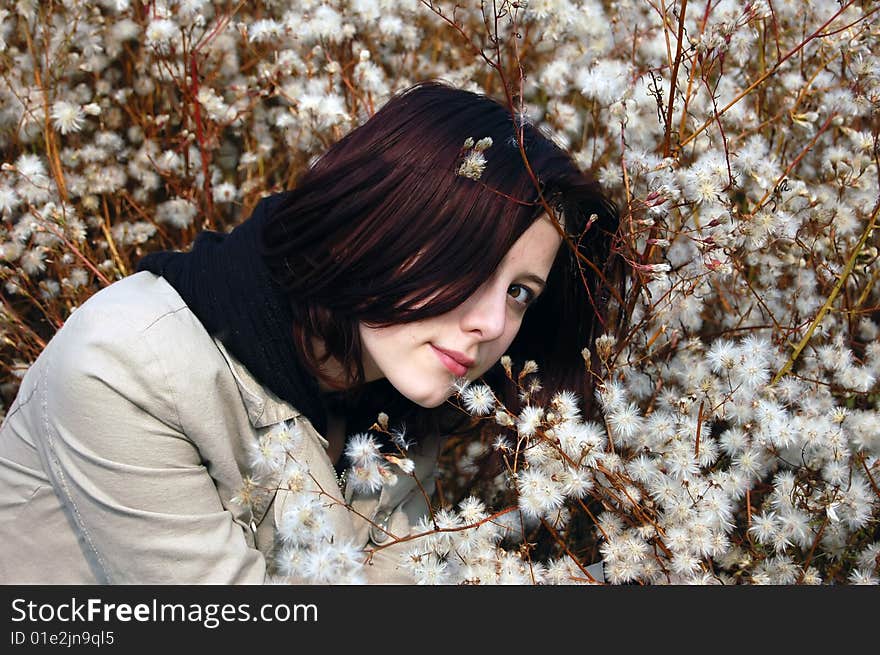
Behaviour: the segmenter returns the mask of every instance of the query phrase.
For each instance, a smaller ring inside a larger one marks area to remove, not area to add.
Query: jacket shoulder
[[[191,375],[198,376],[198,371],[192,365],[195,358],[202,369],[211,360],[223,361],[212,338],[199,320],[176,291],[164,278],[147,271],[137,273],[116,282],[96,293],[72,313],[53,340],[62,342],[65,350],[115,350],[129,354],[148,351],[166,361],[172,368],[187,367]]]
[[[135,405],[164,407],[169,414],[178,414],[173,409],[174,399],[181,399],[186,389],[201,388],[209,389],[230,374],[223,358],[210,335],[167,280],[148,272],[140,272],[116,282],[96,293],[74,311],[54,336],[29,372],[34,381],[49,374],[61,384],[93,388],[97,392],[104,388],[132,394],[131,400]]]
[[[146,356],[161,360],[167,376],[179,370],[195,382],[217,375],[217,371],[228,368],[212,337],[176,291],[166,280],[150,272],[140,272],[116,282],[96,293],[74,312],[52,341],[60,341],[55,348],[73,356],[98,353],[115,353],[119,359],[133,365]]]
[[[188,309],[185,303],[173,287],[164,279],[152,273],[143,271],[122,279],[97,292],[78,308],[71,316],[91,317],[100,316],[102,320],[118,325],[125,324],[129,329],[146,330],[162,318]]]

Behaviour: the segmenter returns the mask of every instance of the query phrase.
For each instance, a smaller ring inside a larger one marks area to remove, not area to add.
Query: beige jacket
[[[379,543],[407,535],[419,515],[426,511],[425,496],[412,476],[399,475],[397,483],[371,495],[346,495],[353,512],[342,504],[334,470],[325,451],[328,444],[303,415],[262,386],[209,335],[175,290],[162,278],[142,271],[101,290],[75,311],[25,375],[17,397],[0,428],[0,583],[103,583],[264,583],[276,529],[290,495],[287,491],[267,496],[263,507],[248,507],[234,500],[251,470],[248,447],[285,420],[300,434],[294,458],[309,467],[313,484],[321,487],[334,538],[345,538],[370,552]],[[402,565],[405,542],[377,552],[365,569],[368,583],[407,583],[412,581]],[[427,494],[432,492],[439,439],[419,444],[415,472]]]

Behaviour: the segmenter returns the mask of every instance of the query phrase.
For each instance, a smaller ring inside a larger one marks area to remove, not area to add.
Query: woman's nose
[[[461,326],[464,331],[479,333],[481,341],[490,341],[499,337],[505,332],[507,315],[507,294],[506,289],[502,289],[490,284],[486,284],[465,301],[461,307]]]

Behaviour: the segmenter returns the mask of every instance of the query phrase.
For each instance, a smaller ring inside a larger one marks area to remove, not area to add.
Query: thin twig
[[[676,48],[676,52],[671,75],[665,126],[663,156],[667,158],[670,154],[670,144],[672,129],[672,118],[676,93],[677,78],[682,56],[685,20],[687,8],[687,0],[682,0],[682,5],[679,14],[679,21]]]
[[[832,291],[819,311],[802,339],[797,345],[785,364],[776,374],[771,381],[771,385],[775,385],[789,370],[794,364],[837,297],[854,267],[857,258],[864,247],[876,224],[880,203],[878,203],[873,210],[871,218]]]

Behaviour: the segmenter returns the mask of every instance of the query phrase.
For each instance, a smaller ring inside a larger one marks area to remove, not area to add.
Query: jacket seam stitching
[[[26,398],[17,402],[10,413],[9,413],[4,417],[3,422],[4,423],[13,416],[17,413],[28,404],[29,404],[37,392],[37,386],[35,385],[30,391]]]
[[[150,340],[145,333],[144,343],[149,349],[150,353],[157,364],[162,373],[164,383],[170,396],[177,422],[177,425],[182,433],[189,438],[183,425],[176,393],[170,381],[168,374],[161,357],[159,357]],[[185,308],[169,312],[158,318],[143,330],[143,332],[163,318]]]
[[[71,494],[59,459],[56,452],[55,441],[49,419],[48,404],[48,380],[53,361],[53,353],[47,353],[47,362],[41,378],[42,396],[43,423],[50,455],[61,487],[66,498],[75,515],[76,519],[89,546],[94,554],[106,580],[112,582],[106,562],[96,546],[90,532],[85,524],[76,502]]]
[[[169,310],[156,317],[148,324],[141,329],[142,332],[145,332],[151,328],[159,322],[164,319],[179,312],[184,311],[190,309],[185,305],[183,306]]]

